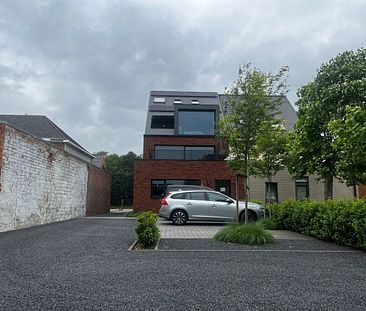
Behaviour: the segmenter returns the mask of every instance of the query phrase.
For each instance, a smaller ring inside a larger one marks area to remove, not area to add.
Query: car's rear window
[[[187,193],[177,193],[179,194],[175,194],[170,197],[173,199],[182,199],[182,200],[186,199],[187,195]]]

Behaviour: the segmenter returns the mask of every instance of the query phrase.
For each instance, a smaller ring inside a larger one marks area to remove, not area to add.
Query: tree
[[[106,156],[106,171],[112,175],[111,196],[111,204],[116,206],[117,205],[121,205],[122,199],[126,200],[132,204],[133,192],[134,165],[136,160],[141,159],[141,157],[136,155],[134,152],[129,152],[125,155],[110,154]]]
[[[345,117],[344,119],[337,119],[332,121],[327,125],[330,132],[335,138],[332,144],[332,146],[339,156],[339,159],[336,165],[337,174],[344,180],[348,186],[353,186],[359,184],[366,184],[366,111],[359,106],[352,107],[347,105]]]
[[[283,94],[287,91],[286,78],[288,67],[282,67],[278,74],[264,73],[256,68],[252,68],[249,63],[239,67],[238,79],[234,81],[231,87],[224,90],[227,98],[227,106],[224,110],[229,112],[217,123],[217,136],[222,139],[228,144],[230,154],[228,158],[228,165],[233,169],[236,174],[242,174],[244,178],[245,200],[245,223],[248,223],[248,189],[247,184],[249,173],[249,168],[255,147],[259,138],[263,134],[268,123],[272,123],[274,119],[279,113],[279,105]],[[238,190],[237,192],[237,205],[238,203]]]
[[[299,99],[297,103],[299,109],[298,113],[299,119],[295,128],[295,134],[290,148],[288,169],[294,175],[300,176],[309,173],[314,173],[319,175],[324,181],[324,193],[325,199],[333,198],[333,179],[338,176],[337,169],[337,164],[341,159],[341,155],[337,153],[333,146],[334,136],[330,131],[328,127],[329,122],[336,119],[344,120],[346,106],[358,106],[365,110],[366,106],[365,102],[366,94],[366,49],[360,49],[354,52],[352,51],[347,51],[341,54],[322,65],[318,71],[314,81],[300,88],[298,92]]]
[[[286,131],[280,119],[276,119],[272,122],[268,122],[263,125],[263,131],[261,136],[257,140],[256,146],[254,150],[254,154],[250,168],[250,174],[263,178],[267,178],[268,184],[269,186],[274,175],[284,167],[284,163],[286,151],[287,136]],[[268,199],[269,207],[271,203],[270,193]],[[264,201],[266,206],[267,200],[267,196]],[[270,213],[271,215],[271,208]]]

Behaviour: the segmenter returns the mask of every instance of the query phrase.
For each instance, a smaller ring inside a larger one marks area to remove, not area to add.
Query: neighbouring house
[[[110,189],[111,176],[103,170],[92,165],[94,156],[68,135],[58,126],[45,116],[31,115],[0,115],[0,231],[6,231],[79,217],[87,214],[104,213],[109,211]],[[101,201],[101,195],[103,199],[103,209],[97,201]]]
[[[190,184],[207,186],[235,198],[235,175],[228,167],[224,160],[227,155],[227,148],[223,142],[215,138],[215,122],[226,113],[226,96],[213,92],[150,91],[143,146],[143,159],[136,162],[134,177],[134,210],[159,210],[162,196],[167,185],[178,184]],[[318,199],[323,199],[323,183],[316,181],[316,176],[311,175],[293,180],[287,170],[282,170],[272,178],[271,184],[266,183],[265,179],[258,178],[251,176],[249,181],[250,187],[250,198],[261,200],[271,198],[271,202],[281,202],[287,199],[301,199],[305,198]],[[282,97],[280,109],[285,126],[288,130],[292,130],[297,120],[296,112],[286,97]],[[334,186],[334,197],[354,197],[354,190],[342,183],[335,181]],[[244,190],[240,179],[239,184],[239,197],[244,197]]]

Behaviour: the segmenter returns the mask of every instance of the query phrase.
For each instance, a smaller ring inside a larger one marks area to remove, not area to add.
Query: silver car
[[[234,221],[236,217],[236,201],[229,197],[219,192],[203,190],[190,190],[170,193],[163,198],[161,208],[159,212],[159,216],[170,220],[177,225],[183,225],[189,220],[222,221]],[[258,204],[249,202],[248,207],[248,217],[249,221],[254,221],[262,217],[264,213],[264,207]],[[242,223],[244,220],[245,202],[239,201],[239,218]]]

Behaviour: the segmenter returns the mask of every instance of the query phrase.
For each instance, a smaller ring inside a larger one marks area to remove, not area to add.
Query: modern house
[[[134,178],[134,210],[152,210],[157,211],[160,207],[161,199],[167,185],[180,184],[190,184],[207,186],[235,198],[235,175],[228,167],[224,160],[227,155],[227,149],[224,143],[215,137],[215,122],[228,112],[226,108],[226,96],[213,92],[151,91],[149,99],[143,146],[143,159],[136,162]],[[305,176],[300,179],[293,180],[286,169],[275,175],[270,185],[263,179],[250,176],[250,198],[262,200],[266,197],[271,197],[271,202],[281,202],[287,199],[301,199],[306,198],[323,199],[323,184],[316,181],[316,176]],[[297,120],[296,112],[286,97],[282,97],[280,109],[285,126],[288,130],[292,130]],[[354,190],[335,180],[334,193],[336,197],[354,197]],[[244,198],[244,190],[239,180],[239,197]]]

